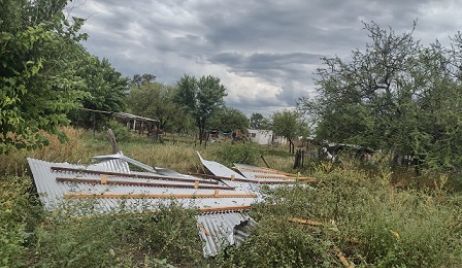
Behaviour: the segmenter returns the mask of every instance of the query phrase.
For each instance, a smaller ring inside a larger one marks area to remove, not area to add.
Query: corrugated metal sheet
[[[238,179],[247,179],[247,178],[231,169],[217,162],[203,159],[201,155],[197,153],[203,166],[213,174],[217,176],[227,177],[231,177],[233,176]],[[229,180],[225,183],[237,189],[246,191],[250,191],[258,193],[260,192],[260,188],[258,184],[248,183],[250,182],[234,181],[229,181]]]
[[[111,160],[103,161],[99,163],[87,166],[88,169],[106,171],[112,171],[119,172],[130,173],[130,171],[128,163],[122,160],[117,159],[113,159]]]
[[[97,184],[88,183],[64,182],[58,182],[57,178],[66,178],[70,179],[77,178],[81,180],[97,180],[101,179],[101,175],[90,173],[84,173],[71,171],[59,172],[53,171],[51,167],[73,168],[85,170],[89,170],[86,166],[80,165],[74,165],[66,163],[53,163],[27,158],[32,172],[39,196],[45,208],[52,210],[63,202],[65,193],[82,193],[80,192],[95,194],[112,193],[128,195],[131,194],[213,194],[216,190],[208,189],[204,189],[165,187],[148,187],[144,186]],[[161,204],[165,205],[171,203],[171,200],[160,199],[134,199],[124,200],[103,198],[105,199],[96,199],[91,202],[95,210],[106,211],[111,211],[119,208],[122,206],[127,209],[132,210],[154,209]],[[175,201],[181,206],[191,208],[201,208],[233,206],[248,206],[255,202],[255,198],[204,198],[192,199],[179,199]],[[123,181],[150,182],[165,183],[164,180],[136,178],[119,176],[109,176],[111,181]],[[184,175],[182,179],[189,178],[192,185],[196,180],[203,181],[205,180],[198,178],[188,175]],[[247,193],[242,191],[219,190],[220,193]],[[145,172],[131,172],[131,174],[148,174],[151,176],[162,176],[151,173]],[[170,184],[184,184],[184,182],[167,181]],[[73,200],[67,203],[77,202]]]
[[[243,213],[222,213],[206,214],[197,216],[197,222],[201,239],[205,242],[203,249],[204,256],[209,257],[217,255],[223,248],[232,245],[238,246],[243,241],[250,235],[249,228],[256,225],[255,221],[249,216]]]
[[[64,207],[71,210],[77,214],[102,213],[106,212],[155,210],[162,206],[168,206],[174,203],[187,208],[215,208],[249,206],[258,200],[258,198],[228,198],[184,199],[171,200],[165,199],[134,199],[98,198],[90,200],[80,199],[65,200],[64,195],[72,193],[79,193],[102,194],[107,193],[128,195],[133,194],[209,194],[216,193],[215,190],[190,188],[178,188],[179,184],[189,183],[192,185],[198,183],[211,185],[211,180],[183,174],[168,169],[152,168],[144,164],[121,155],[95,157],[102,162],[86,166],[66,163],[54,163],[28,158],[28,162],[33,175],[36,187],[41,201],[46,209],[52,210],[58,207]],[[197,216],[198,233],[204,242],[203,251],[205,257],[214,256],[224,247],[231,245],[238,245],[250,235],[249,228],[256,224],[254,220],[244,213],[234,212],[224,212],[220,213],[208,213]],[[169,187],[154,187],[138,186],[154,182],[164,182],[161,176],[170,176],[183,179],[179,181],[168,181]],[[226,170],[226,175],[243,176],[215,162],[201,159],[216,171],[220,169]],[[241,183],[239,191],[220,190],[220,193],[249,193],[248,189],[253,189],[249,183]],[[100,172],[107,172],[104,176],[109,177],[108,181],[121,183],[116,185],[101,183],[102,178]],[[141,168],[149,172],[138,172],[130,170],[129,163]],[[214,185],[227,186],[226,184],[213,181]],[[139,185],[129,185],[135,181]],[[233,182],[239,187],[239,183]],[[141,175],[146,177],[137,177]]]
[[[92,159],[98,161],[116,160],[120,160],[128,164],[129,163],[133,165],[146,171],[156,173],[156,170],[152,167],[150,166],[133,159],[125,156],[121,153],[116,153],[118,154],[96,156]]]
[[[275,181],[279,181],[283,180],[287,181],[291,181],[295,182],[295,178],[287,175],[283,172],[280,171],[267,168],[263,168],[250,165],[240,164],[234,164],[234,168],[236,169],[247,178],[250,179],[254,180]]]

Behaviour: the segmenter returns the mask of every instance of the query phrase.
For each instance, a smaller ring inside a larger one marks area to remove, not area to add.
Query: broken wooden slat
[[[106,178],[105,182],[101,176],[101,180],[93,179],[72,178],[58,177],[55,179],[59,182],[80,183],[96,184],[113,185],[122,185],[120,186],[127,185],[132,186],[155,187],[163,187],[180,188],[213,189],[232,190],[236,189],[234,187],[217,185],[206,185],[198,183],[198,181],[190,184],[184,184],[177,183],[179,184],[168,183],[146,182],[127,181],[113,180],[109,180]]]
[[[334,246],[334,248],[336,255],[339,259],[342,264],[345,268],[352,268],[356,267],[350,262],[342,251],[336,246]]]
[[[292,222],[302,224],[314,226],[320,226],[325,225],[321,222],[308,219],[305,219],[296,217],[292,217],[287,219],[289,220],[287,221]]]
[[[336,255],[339,259],[342,264],[345,268],[355,268],[354,264],[349,261],[345,255],[338,247],[334,245],[334,250]],[[323,226],[325,225],[321,222],[313,220],[300,218],[296,217],[291,217],[293,218],[288,218],[288,221],[301,224],[313,226]]]

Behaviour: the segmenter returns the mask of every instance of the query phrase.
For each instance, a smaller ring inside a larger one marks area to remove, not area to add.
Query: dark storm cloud
[[[354,48],[363,48],[368,36],[362,29],[362,21],[374,21],[383,26],[390,26],[399,31],[410,31],[414,19],[418,20],[415,37],[427,43],[439,39],[444,41],[462,27],[460,8],[462,1],[400,0],[379,1],[361,0],[349,1],[327,0],[309,0],[263,1],[257,0],[237,1],[215,0],[174,0],[170,1],[150,0],[129,1],[121,0],[76,0],[67,7],[70,14],[88,19],[83,29],[91,37],[84,44],[90,51],[98,56],[108,58],[116,68],[128,76],[138,73],[154,73],[163,82],[174,83],[185,73],[196,75],[211,74],[220,77],[228,89],[227,103],[250,113],[254,111],[269,113],[277,109],[294,106],[297,97],[312,95],[314,91],[314,72],[319,65],[321,55],[347,57]]]

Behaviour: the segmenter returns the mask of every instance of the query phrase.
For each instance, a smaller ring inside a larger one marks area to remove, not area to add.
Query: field
[[[63,144],[52,138],[49,145],[31,152],[19,150],[0,157],[0,267],[239,267],[343,267],[338,257],[340,252],[359,267],[462,267],[462,194],[454,189],[444,176],[435,177],[421,187],[397,187],[396,178],[400,176],[377,162],[366,169],[353,163],[340,165],[312,162],[306,163],[307,168],[300,171],[304,174],[317,177],[321,182],[314,188],[296,187],[267,191],[267,202],[255,206],[250,212],[259,225],[241,247],[227,249],[214,259],[203,259],[201,242],[197,233],[194,217],[197,212],[174,207],[166,207],[156,214],[137,214],[123,213],[94,217],[78,218],[69,216],[69,208],[47,213],[42,210],[33,189],[25,158],[29,156],[43,160],[88,163],[93,155],[110,153],[111,149],[103,134],[93,134],[79,129],[65,128],[69,141]],[[147,164],[188,172],[200,169],[194,145],[180,140],[160,144],[141,137],[133,137],[120,141],[120,147],[125,154]],[[293,160],[285,147],[265,147],[252,144],[210,143],[200,150],[204,157],[227,165],[238,162],[264,166],[260,157],[261,153],[273,168],[290,171]],[[295,217],[317,221],[319,225],[298,224],[288,220]]]

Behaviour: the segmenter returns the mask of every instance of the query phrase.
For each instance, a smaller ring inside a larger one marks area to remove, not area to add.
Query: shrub
[[[165,263],[171,261],[180,264],[194,265],[201,261],[202,252],[195,224],[194,212],[174,207],[162,207],[157,213],[130,213],[123,210],[116,213],[92,217],[78,218],[72,217],[64,210],[55,212],[46,224],[42,225],[38,231],[37,256],[38,266],[51,267],[90,267],[127,266],[132,267],[150,263],[154,264]]]
[[[258,162],[260,157],[261,151],[260,147],[258,145],[251,143],[237,143],[233,144],[229,143],[225,143],[220,146],[215,146],[211,149],[211,153],[213,154],[212,158],[221,163],[227,166],[231,166],[235,163],[238,163],[256,165]]]
[[[1,177],[0,182],[0,267],[23,267],[28,266],[28,247],[32,245],[33,241],[33,232],[36,222],[40,219],[41,211],[34,196],[30,194],[30,190],[31,182],[29,178],[25,177]]]

